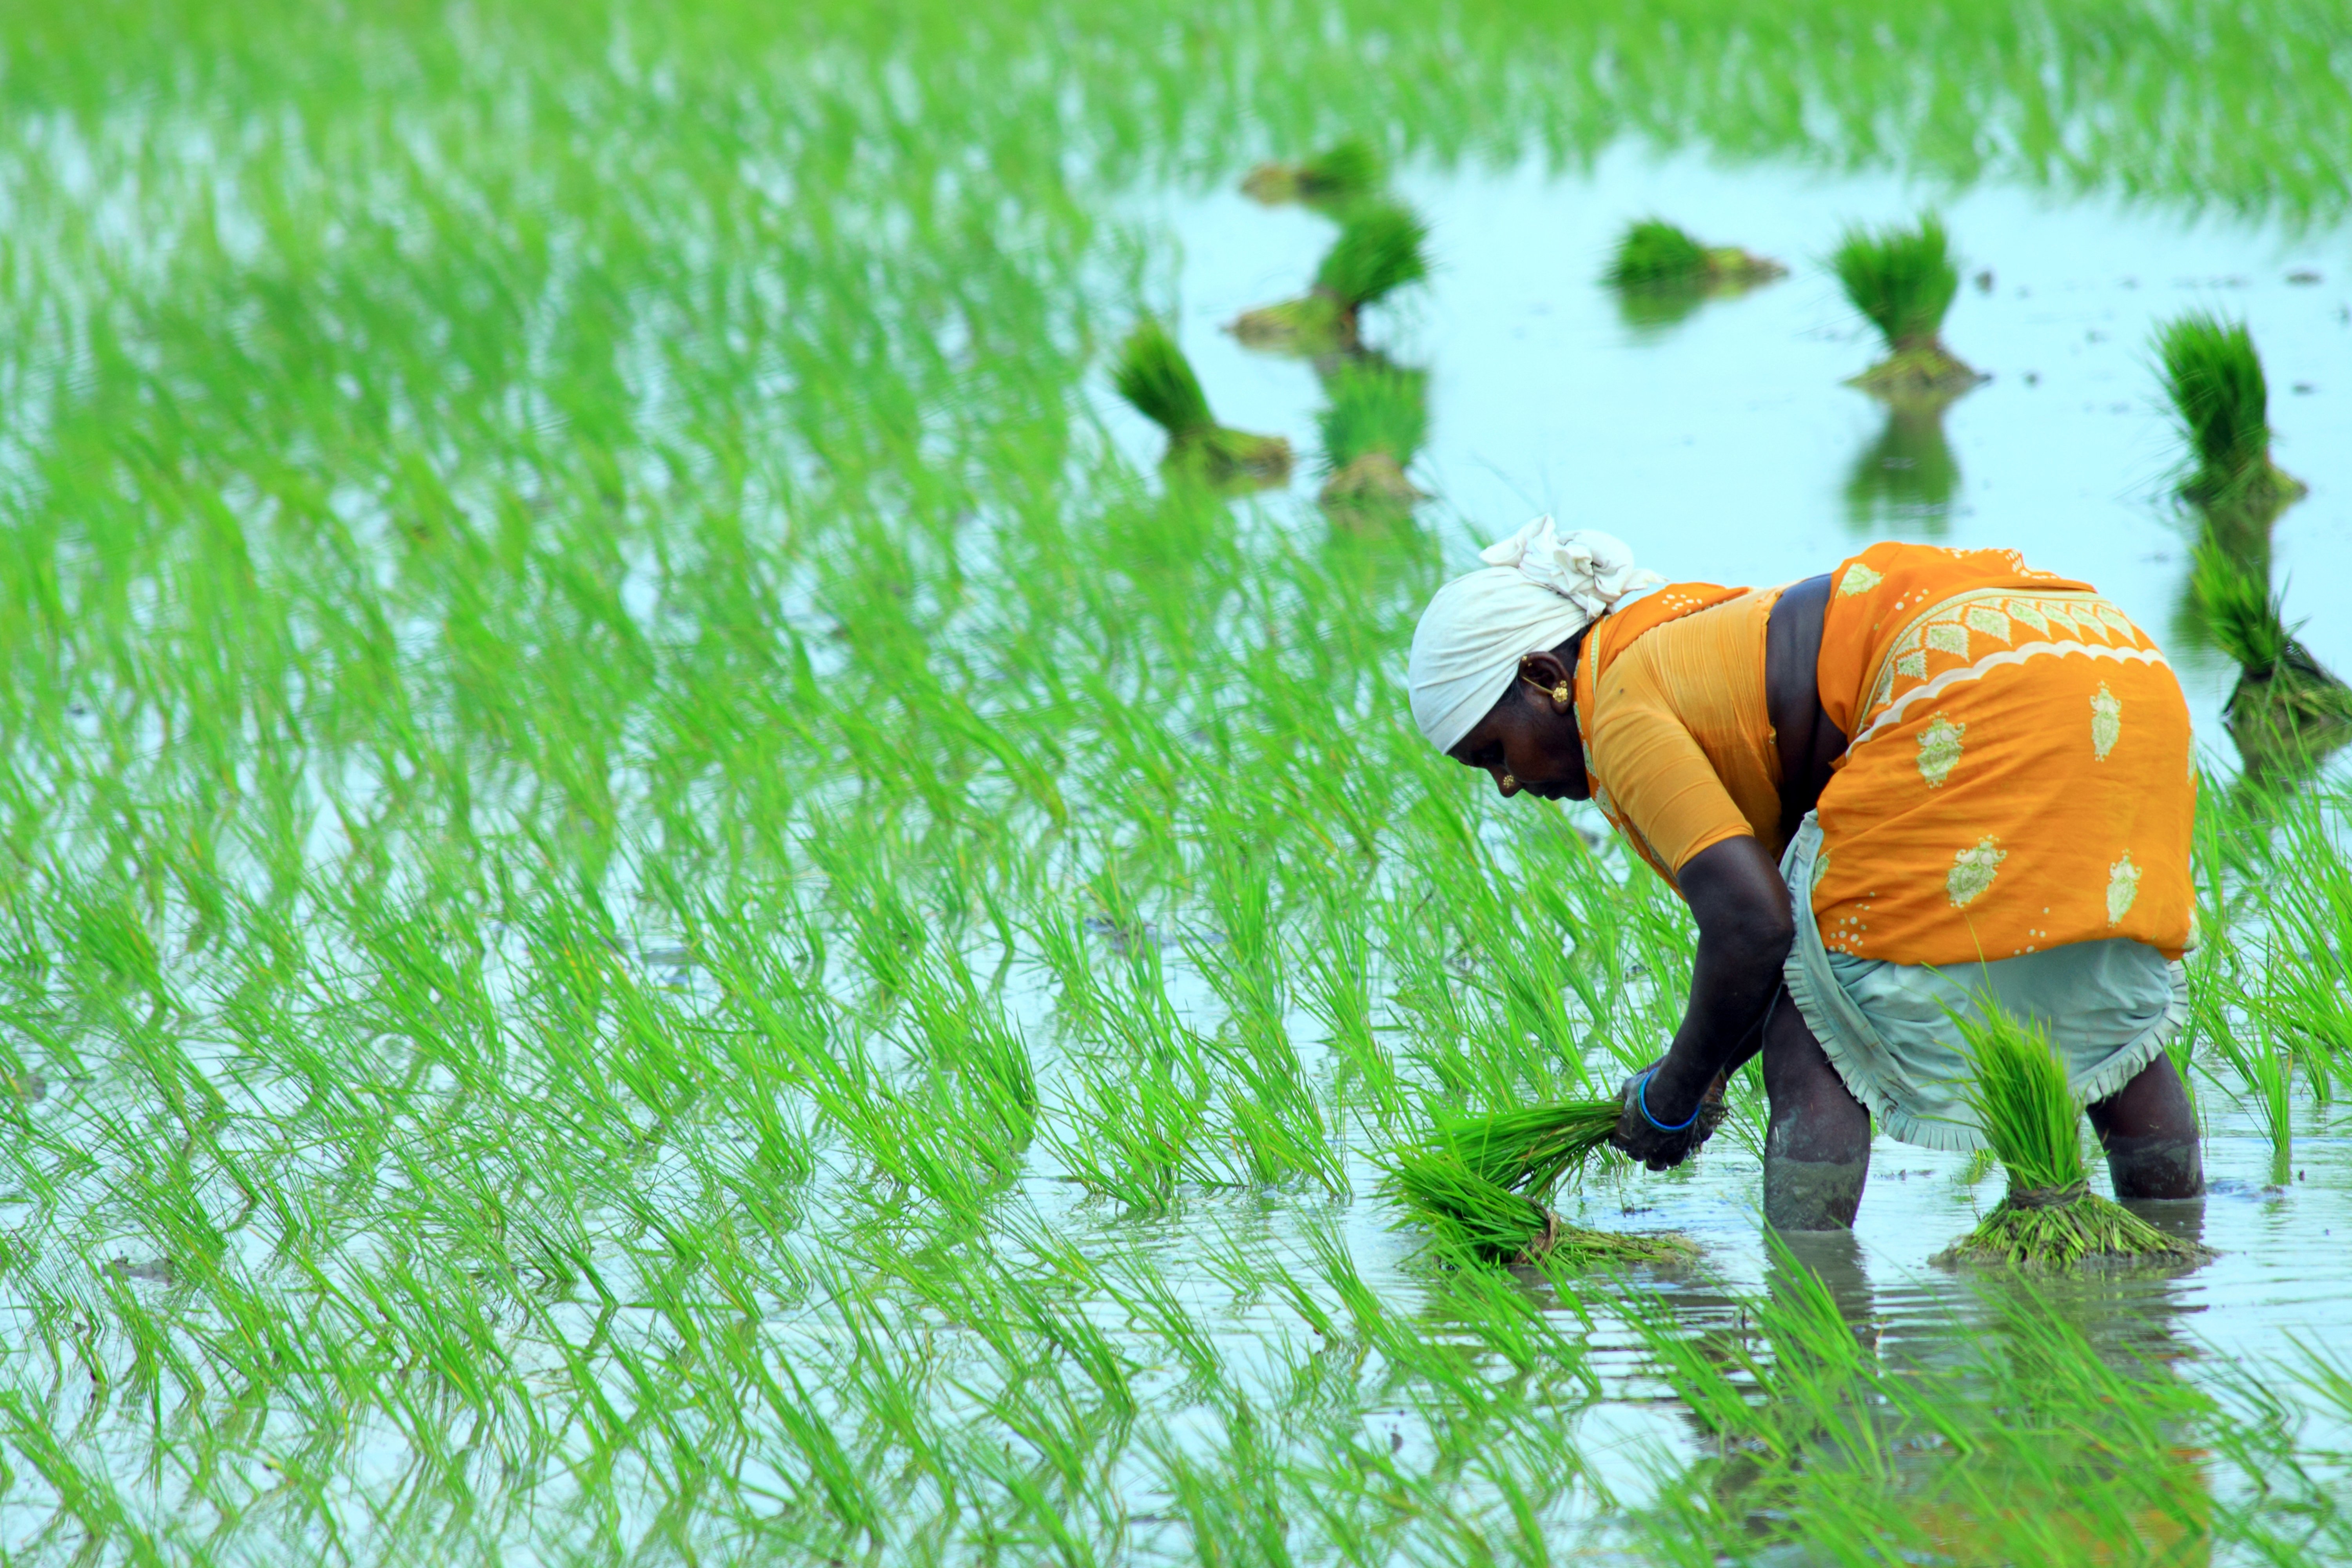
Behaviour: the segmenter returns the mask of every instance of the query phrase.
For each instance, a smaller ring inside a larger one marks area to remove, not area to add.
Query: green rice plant
[[[1925,214],[1912,227],[1849,228],[1829,262],[1850,302],[1880,331],[1889,355],[1850,383],[1893,402],[1943,403],[1985,378],[1951,354],[1942,342],[1939,330],[1958,287],[1958,268],[1950,252],[1947,233],[1937,216]]]
[[[1112,378],[1119,395],[1168,433],[1169,445],[1162,464],[1172,471],[1192,474],[1216,484],[1278,484],[1288,476],[1292,459],[1290,445],[1285,437],[1254,435],[1217,425],[1197,377],[1169,331],[1155,320],[1139,322],[1123,344]]]
[[[1673,289],[1733,292],[1787,275],[1787,268],[1778,262],[1736,247],[1708,247],[1672,223],[1654,217],[1632,223],[1616,244],[1603,279],[1621,289]]]
[[[1570,1269],[1685,1263],[1696,1257],[1696,1249],[1682,1237],[1609,1232],[1569,1224],[1542,1204],[1485,1179],[1458,1158],[1444,1152],[1403,1149],[1391,1155],[1387,1186],[1407,1211],[1404,1222],[1428,1230],[1442,1254],[1486,1263],[1521,1266],[1545,1265]]]
[[[1326,508],[1339,514],[1394,514],[1406,511],[1427,496],[1405,474],[1428,435],[1427,372],[1403,368],[1369,355],[1344,359],[1325,383],[1329,401],[1318,418],[1324,452],[1324,479],[1319,498]]]
[[[1601,1152],[1618,1120],[1617,1102],[1595,1100],[1443,1121],[1420,1143],[1392,1149],[1387,1162],[1389,1188],[1405,1205],[1408,1220],[1431,1231],[1442,1248],[1488,1262],[1533,1263],[1549,1259],[1574,1268],[1612,1263],[1669,1262],[1696,1256],[1689,1245],[1677,1237],[1616,1234],[1567,1225],[1540,1201]]]
[[[1384,183],[1385,171],[1381,154],[1367,141],[1351,139],[1335,144],[1307,159],[1295,163],[1270,162],[1255,165],[1243,180],[1242,190],[1255,200],[1270,205],[1298,202],[1319,208],[1337,209],[1378,195]]]
[[[2267,422],[2267,387],[2261,361],[2243,321],[2227,321],[2210,312],[2190,312],[2159,325],[2154,339],[2164,387],[2196,464],[2181,486],[2181,494],[2211,508],[2268,510],[2307,493],[2307,487],[2278,468],[2270,457],[2273,433]]]
[[[1619,1101],[1611,1099],[1574,1101],[1439,1121],[1426,1146],[1451,1155],[1483,1180],[1538,1197],[1546,1196],[1604,1150],[1620,1117]]]
[[[2273,593],[2231,555],[2210,542],[2202,542],[2194,552],[2191,589],[2221,648],[2241,667],[2241,676],[2224,710],[2231,734],[2256,769],[2290,769],[2308,763],[2352,738],[2352,689],[2316,661],[2284,622],[2284,593]]]
[[[2009,1190],[2002,1201],[1972,1232],[1937,1260],[2011,1266],[2032,1271],[2063,1272],[2087,1268],[2143,1266],[2182,1267],[2204,1260],[2205,1250],[2158,1230],[2121,1205],[2088,1190],[2079,1106],[2067,1084],[2063,1065],[2042,1029],[1993,1009],[1983,1019],[1955,1019],[1968,1047],[1974,1075],[1965,1095],[1985,1137],[2008,1175]]]
[[[1348,212],[1338,237],[1318,265],[1309,293],[1298,299],[1244,312],[1230,328],[1248,346],[1314,356],[1351,350],[1360,343],[1360,311],[1398,289],[1427,278],[1426,224],[1408,208],[1392,203],[1368,203]]]

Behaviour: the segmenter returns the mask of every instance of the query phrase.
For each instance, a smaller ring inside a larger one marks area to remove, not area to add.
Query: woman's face
[[[1572,704],[1551,694],[1571,680],[1567,663],[1551,652],[1528,655],[1510,689],[1448,754],[1465,764],[1489,772],[1505,797],[1525,791],[1549,799],[1589,800],[1591,789]]]

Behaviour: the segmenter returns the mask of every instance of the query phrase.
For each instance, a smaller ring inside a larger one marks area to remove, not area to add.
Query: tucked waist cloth
[[[2146,943],[2125,938],[2086,941],[1993,961],[1951,965],[1904,964],[1829,952],[1812,908],[1814,885],[1821,869],[1822,836],[1817,818],[1810,813],[1781,860],[1798,930],[1784,972],[1788,991],[1841,1079],[1887,1134],[1904,1142],[1960,1152],[1986,1147],[1963,1095],[1972,1073],[1953,1018],[1981,1019],[1987,1004],[2044,1027],[2064,1064],[2074,1096],[2084,1103],[2117,1092],[2170,1043],[2189,1015],[2184,967]]]

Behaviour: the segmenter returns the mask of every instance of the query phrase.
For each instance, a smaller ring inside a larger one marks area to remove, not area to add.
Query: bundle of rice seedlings
[[[1565,1223],[1541,1201],[1566,1177],[1579,1171],[1603,1147],[1619,1117],[1617,1100],[1571,1102],[1441,1123],[1423,1142],[1396,1150],[1391,1154],[1389,1184],[1414,1221],[1429,1230],[1444,1249],[1490,1262],[1528,1265],[1549,1260],[1577,1267],[1684,1261],[1697,1256],[1692,1244],[1676,1236],[1613,1234]]]
[[[1958,287],[1958,269],[1939,219],[1924,215],[1914,228],[1850,229],[1830,260],[1849,300],[1881,331],[1890,355],[1849,383],[1890,399],[1943,402],[1985,378],[1949,353],[1940,340],[1940,327]]]
[[[1785,266],[1737,247],[1706,247],[1678,226],[1655,217],[1632,224],[1620,239],[1604,277],[1606,281],[1622,289],[1739,289],[1787,275]]]
[[[2352,737],[2352,689],[2319,664],[2283,621],[2283,599],[2218,543],[2208,540],[2198,546],[2190,585],[2218,644],[2240,667],[2242,674],[2223,711],[2231,731],[2250,762],[2282,763],[2333,747]]]
[[[1281,482],[1289,473],[1293,458],[1289,443],[1282,437],[1255,435],[1223,427],[1214,421],[1198,378],[1166,328],[1155,320],[1139,322],[1122,347],[1113,380],[1119,395],[1169,434],[1169,447],[1163,463],[1171,468],[1190,471],[1217,483],[1242,480],[1270,484]]]
[[[2305,485],[2278,468],[2271,460],[2266,384],[2262,364],[2245,325],[2200,312],[2179,317],[2159,327],[2156,340],[2165,387],[2198,464],[2181,488],[2183,495],[2209,505],[2284,503],[2307,492]]]
[[[1247,195],[1265,205],[1280,205],[1295,201],[1319,207],[1338,207],[1373,196],[1382,187],[1384,172],[1379,153],[1366,142],[1349,139],[1297,163],[1273,162],[1258,164],[1243,179],[1242,189]]]
[[[1299,299],[1245,312],[1231,325],[1236,335],[1251,346],[1316,354],[1357,347],[1360,310],[1402,287],[1427,277],[1424,246],[1427,226],[1408,209],[1392,204],[1370,204],[1353,208],[1319,267],[1309,292]]]
[[[1344,362],[1327,383],[1331,401],[1319,418],[1326,476],[1319,496],[1325,506],[1338,510],[1402,512],[1426,497],[1406,476],[1405,470],[1427,436],[1426,374],[1369,358]]]
[[[2004,1264],[2030,1270],[2054,1272],[2085,1268],[2196,1264],[2210,1255],[2205,1249],[2166,1234],[2112,1201],[2088,1191],[2079,1105],[2070,1090],[2064,1068],[2042,1030],[1994,1010],[1983,1021],[1956,1020],[1969,1050],[1976,1074],[1966,1098],[2010,1180],[2007,1195],[1970,1234],[1936,1261]]]

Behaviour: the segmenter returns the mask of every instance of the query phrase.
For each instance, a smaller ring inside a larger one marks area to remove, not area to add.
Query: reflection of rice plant
[[[1785,276],[1786,267],[1736,247],[1707,247],[1675,225],[1654,217],[1631,225],[1620,240],[1604,276],[1606,281],[1622,288],[1706,288],[1711,285],[1735,289]]]
[[[1292,453],[1286,439],[1232,430],[1216,424],[1196,374],[1164,326],[1149,319],[1139,324],[1122,347],[1113,383],[1122,397],[1167,432],[1170,443],[1165,461],[1170,468],[1191,469],[1212,480],[1245,479],[1276,483],[1289,472]]]
[[[2339,742],[2352,731],[2352,690],[2317,662],[2283,621],[2283,594],[2274,594],[2231,555],[2209,540],[2197,548],[2191,589],[2221,647],[2240,666],[2242,673],[2224,711],[2232,733],[2252,761],[2284,763],[2298,752],[2310,752]]]
[[[1243,181],[1244,192],[1268,205],[1296,201],[1320,207],[1332,207],[1370,197],[1379,191],[1385,176],[1380,155],[1366,141],[1349,139],[1297,163],[1268,163],[1256,165]]]
[[[1951,354],[1940,339],[1940,326],[1958,288],[1958,270],[1940,220],[1928,214],[1911,228],[1849,229],[1830,262],[1851,303],[1880,330],[1890,356],[1854,379],[1854,384],[1890,398],[1948,400],[1984,378]]]
[[[1349,213],[1337,239],[1319,265],[1310,292],[1299,299],[1246,312],[1232,324],[1236,336],[1255,346],[1318,353],[1355,346],[1359,339],[1360,310],[1404,286],[1427,277],[1425,251],[1426,225],[1409,209],[1390,203],[1360,205]]]
[[[2305,487],[2276,468],[2271,459],[2265,378],[2260,360],[2243,322],[2226,322],[2208,312],[2180,316],[2159,328],[2156,340],[2165,387],[2198,465],[2182,487],[2184,494],[2209,504],[2243,503],[2253,506],[2305,494]]]
[[[1532,1262],[1547,1258],[1573,1263],[1660,1262],[1694,1256],[1688,1244],[1672,1237],[1621,1235],[1565,1225],[1541,1201],[1601,1151],[1619,1117],[1616,1100],[1570,1102],[1444,1122],[1418,1145],[1399,1150],[1391,1156],[1391,1184],[1415,1220],[1428,1227],[1444,1247],[1489,1261]]]
[[[1319,417],[1327,475],[1320,496],[1327,505],[1366,509],[1407,508],[1424,497],[1404,473],[1426,437],[1426,373],[1365,358],[1344,362],[1328,381],[1330,403]]]
[[[1877,437],[1857,456],[1846,479],[1845,495],[1849,521],[1858,527],[1874,527],[1891,523],[1924,527],[1933,538],[1948,521],[1960,481],[1960,470],[1942,426],[1942,407],[1932,403],[1897,402],[1885,407],[1885,422]]]
[[[1968,1100],[1990,1144],[2009,1174],[2009,1194],[1971,1234],[1941,1257],[1943,1260],[2008,1264],[2049,1271],[2139,1263],[2179,1264],[2199,1260],[2202,1250],[2158,1230],[2115,1202],[2089,1192],[2081,1132],[2081,1110],[2069,1088],[2064,1068],[2042,1031],[1995,1011],[1983,1022],[1959,1021],[1975,1068]]]

